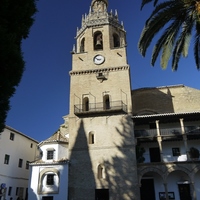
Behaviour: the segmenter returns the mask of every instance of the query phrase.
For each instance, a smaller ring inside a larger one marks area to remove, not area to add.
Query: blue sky
[[[69,108],[69,83],[70,79],[69,74],[72,64],[70,51],[75,43],[76,30],[81,24],[82,15],[89,12],[89,7],[92,0],[75,0],[71,1],[65,0],[41,0],[37,2],[38,12],[35,17],[35,22],[30,31],[29,38],[23,42],[24,59],[26,63],[26,69],[23,75],[21,82],[18,87],[15,94],[11,100],[11,109],[8,114],[6,124],[31,137],[39,141],[44,140],[52,135],[64,121],[62,117],[68,114]],[[156,63],[155,67],[151,67],[150,62],[151,52],[152,48],[149,49],[145,58],[140,55],[137,46],[140,34],[144,25],[145,21],[152,11],[152,6],[148,5],[140,12],[140,6],[141,0],[109,0],[109,4],[108,11],[117,9],[120,21],[124,21],[124,26],[127,33],[127,40],[128,46],[127,48],[128,62],[131,68],[131,74],[132,88],[151,87],[181,84],[198,89],[200,89],[200,72],[196,69],[193,57],[192,45],[193,41],[191,41],[191,49],[187,58],[182,58],[177,72],[172,72],[170,64],[166,70],[162,70],[159,64],[159,58]]]

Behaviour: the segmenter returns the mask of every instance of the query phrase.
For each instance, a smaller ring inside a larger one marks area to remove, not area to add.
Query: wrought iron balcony
[[[159,129],[160,133],[160,135],[162,138],[162,140],[181,140],[183,137],[182,133],[181,128],[170,128],[166,129]],[[157,134],[157,130],[155,129],[144,129],[140,130],[135,130],[135,136],[138,140],[142,141],[146,141],[148,140],[152,141],[153,140],[157,140],[158,135]],[[188,139],[200,139],[200,127],[196,126],[185,126],[185,133]]]
[[[90,103],[86,105],[82,104],[74,105],[74,114],[78,116],[82,116],[87,115],[89,116],[98,114],[99,115],[106,115],[110,113],[110,114],[127,113],[127,105],[122,102],[124,101],[112,101],[108,103],[110,104],[102,103],[104,102],[98,103]]]

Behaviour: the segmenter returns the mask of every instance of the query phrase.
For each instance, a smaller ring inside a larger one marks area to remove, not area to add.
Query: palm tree
[[[142,9],[144,5],[150,2],[154,1],[154,6],[157,4],[158,0],[142,0],[141,9]]]
[[[162,29],[166,28],[163,33],[157,41],[152,52],[151,63],[154,66],[156,60],[160,52],[162,51],[160,64],[163,69],[167,67],[169,59],[172,57],[172,69],[173,71],[177,70],[179,60],[182,54],[185,58],[188,54],[188,50],[191,36],[194,35],[194,56],[196,64],[197,69],[200,69],[200,0],[168,0],[157,5],[150,16],[147,20],[140,37],[138,46],[140,52],[145,57],[146,51],[155,35],[157,33]],[[143,0],[142,6],[149,2],[153,1],[153,0]],[[154,1],[154,5],[156,4],[158,0],[154,0]]]

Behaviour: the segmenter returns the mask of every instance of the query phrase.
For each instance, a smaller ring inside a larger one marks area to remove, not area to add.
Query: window
[[[21,168],[22,168],[23,160],[24,159],[19,159],[18,167]]]
[[[28,188],[26,188],[25,195],[25,200],[28,200]]]
[[[180,156],[181,155],[180,152],[180,148],[172,148],[172,152],[173,156]]]
[[[18,196],[23,196],[24,188],[20,187],[16,187],[16,190],[15,195]]]
[[[110,199],[109,196],[109,189],[95,189],[95,199],[98,199],[96,200],[100,199],[109,200]]]
[[[103,97],[104,107],[105,110],[110,109],[110,104],[109,95],[106,95]]]
[[[94,144],[94,132],[89,132],[89,144]]]
[[[9,164],[10,155],[5,154],[4,163],[5,164]]]
[[[10,140],[14,141],[14,138],[15,134],[11,132],[10,135]]]
[[[47,174],[47,179],[46,184],[49,185],[54,185],[54,174]]]
[[[83,53],[85,50],[85,39],[84,37],[81,41],[80,52],[81,53]]]
[[[103,40],[102,33],[99,31],[97,31],[94,35],[94,50],[103,50]]]
[[[8,192],[8,196],[11,196],[12,188],[13,187],[9,187]]]
[[[26,169],[29,169],[29,161],[26,161]]]
[[[117,34],[113,34],[113,38],[114,48],[117,47],[121,46],[120,45],[119,36]]]
[[[30,148],[32,148],[33,147],[33,143],[31,143]]]
[[[156,129],[156,123],[154,122],[150,122],[149,124],[149,128],[152,129]]]
[[[83,100],[83,111],[89,111],[89,98],[88,97],[84,97]]]
[[[98,167],[98,179],[103,179],[104,177],[104,173],[103,175],[104,171],[104,167],[100,164]]]
[[[42,200],[53,200],[53,196],[47,196],[45,197],[46,196],[42,197]]]
[[[18,186],[16,189],[16,194],[18,197],[19,188]]]
[[[54,155],[54,150],[48,150],[47,153],[47,160],[49,160],[53,159]]]

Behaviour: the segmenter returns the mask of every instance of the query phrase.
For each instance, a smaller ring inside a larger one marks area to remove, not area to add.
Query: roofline
[[[47,141],[49,140],[45,141],[47,140],[43,141],[42,140],[39,144],[38,142],[38,146],[42,146],[46,144],[62,144],[60,143],[64,144],[68,144],[70,142],[66,141],[55,140]]]
[[[196,114],[200,114],[200,111],[195,111],[193,112],[176,113],[166,113],[158,114],[144,115],[137,115],[130,117],[133,119],[137,119],[142,118],[140,119],[145,118],[157,117],[166,116],[176,116],[181,115]]]
[[[34,161],[29,163],[29,165],[33,166],[40,165],[44,165],[42,166],[47,165],[59,165],[68,164],[69,163],[69,159],[65,159],[65,160],[50,162],[44,162]]]
[[[7,125],[4,127],[11,131],[13,131],[31,140],[37,143],[37,144],[40,142],[30,137],[15,129]]]
[[[146,87],[135,89],[134,89],[131,91],[144,90],[158,89],[169,88],[183,87],[187,87],[183,84],[179,84],[175,85],[171,85],[165,86],[151,87]]]

